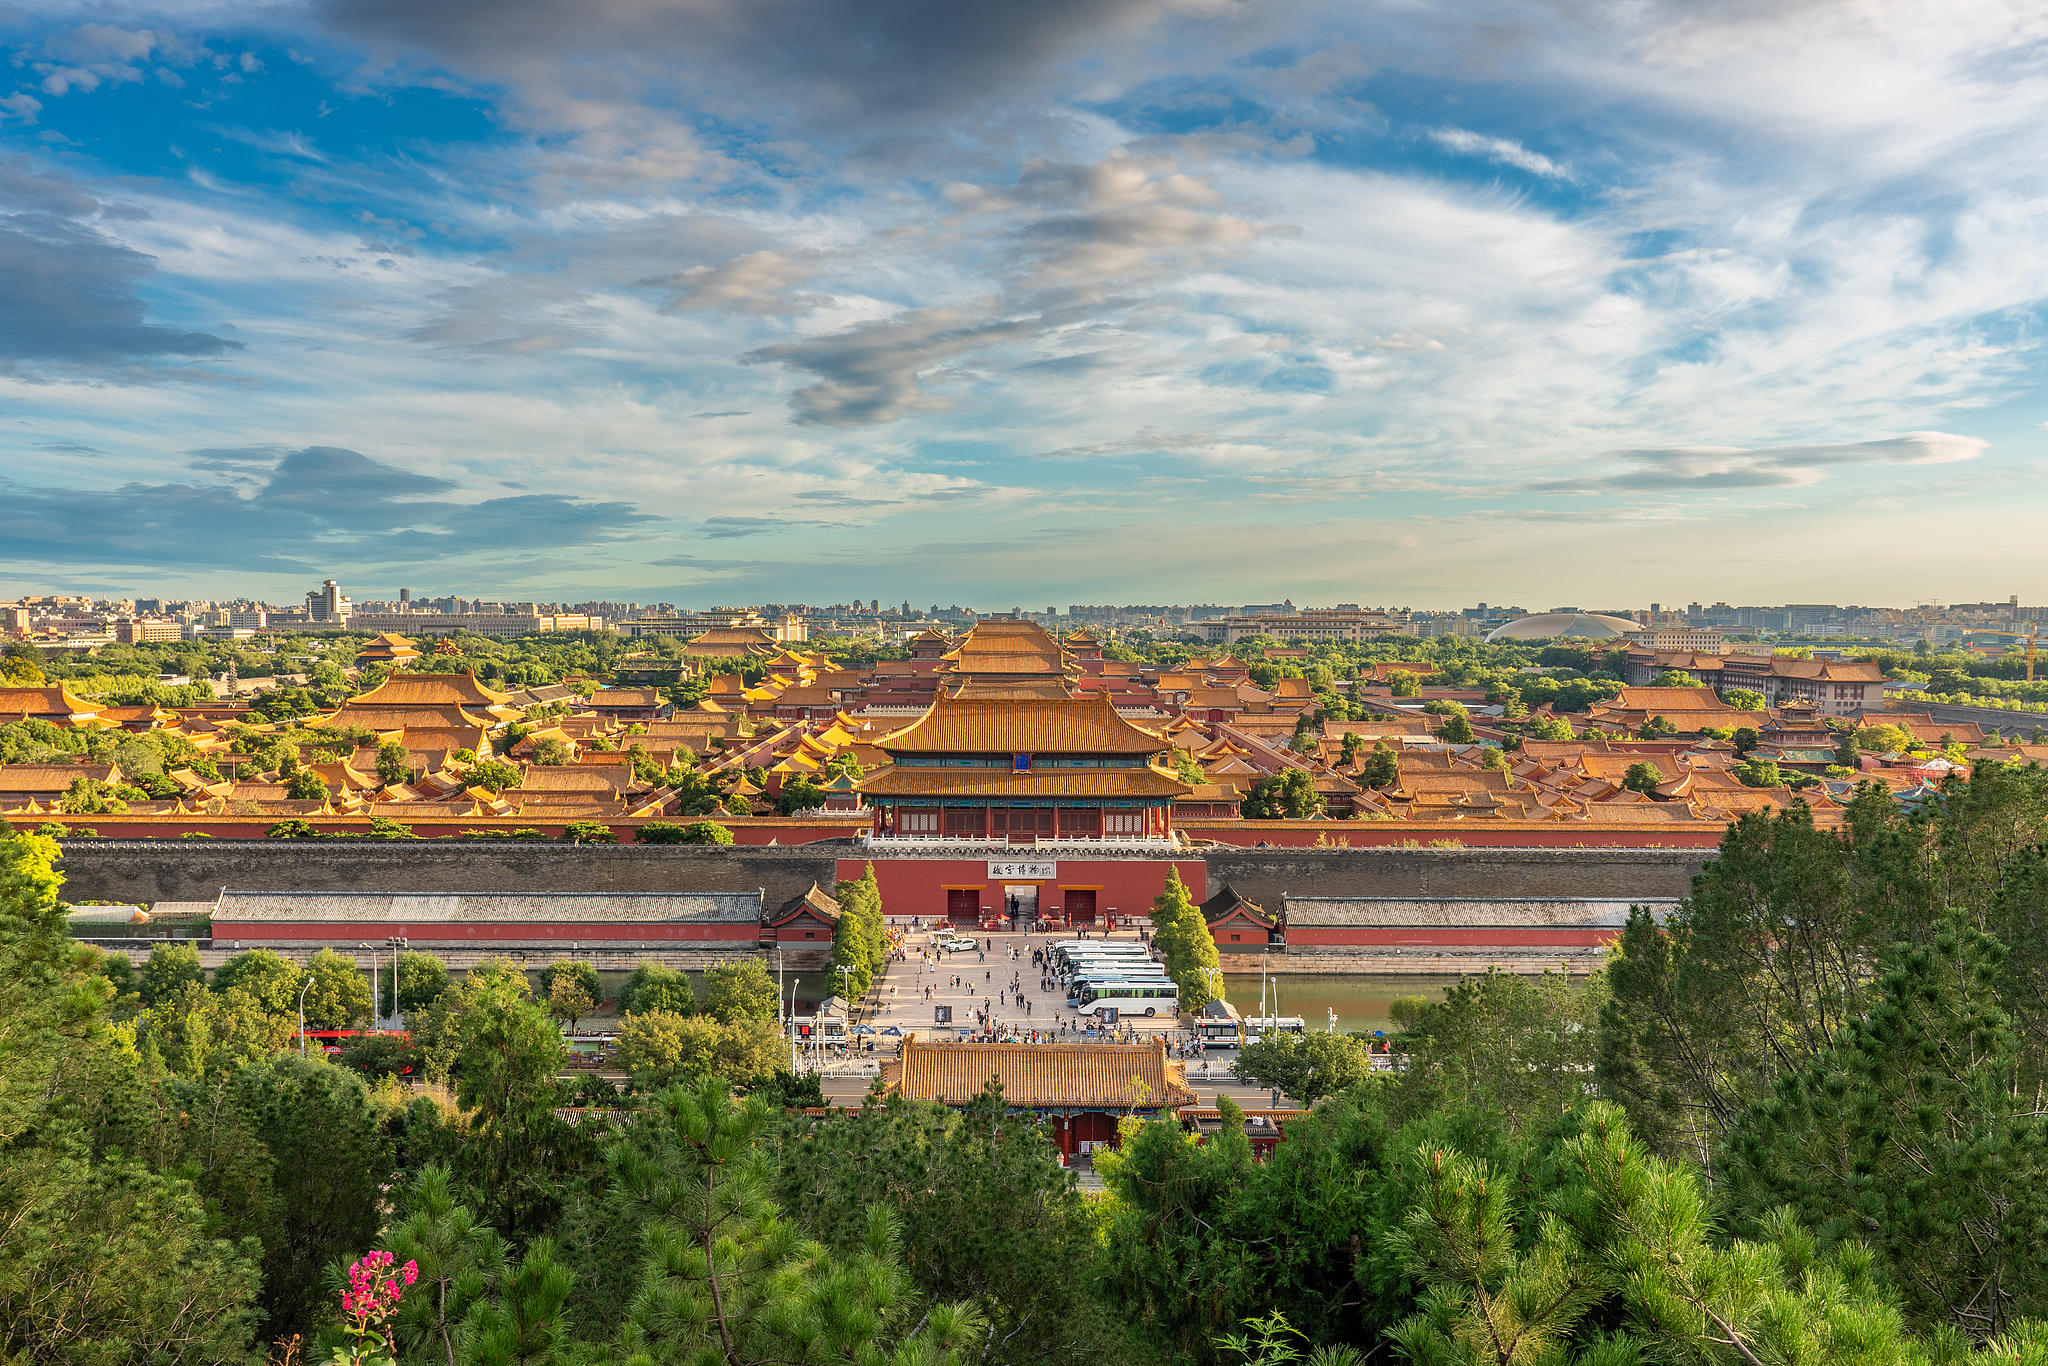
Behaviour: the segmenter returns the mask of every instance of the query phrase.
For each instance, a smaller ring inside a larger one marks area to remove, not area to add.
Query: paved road
[[[938,953],[931,945],[928,931],[906,933],[909,961],[891,964],[868,1000],[877,1008],[861,1018],[878,1028],[933,1030],[935,1006],[951,1005],[956,1026],[971,1025],[974,1011],[985,1006],[999,1023],[1050,1032],[1053,1039],[1080,1043],[1085,1036],[1072,1031],[1083,1017],[1065,1007],[1063,987],[1042,990],[1029,954],[1069,936],[1011,934],[975,935],[981,946],[976,952]],[[1269,1108],[1271,1092],[1242,1086],[1229,1076],[1227,1059],[1210,1056],[1205,1077],[1202,1062],[1189,1060],[1189,1079],[1204,1105],[1212,1105],[1219,1092],[1248,1107]],[[855,1101],[867,1091],[871,1078],[829,1073],[822,1081],[829,1102]],[[1180,1036],[1172,1018],[1147,1019],[1126,1020],[1127,1034],[1142,1042],[1157,1036],[1173,1041]],[[896,1041],[893,1036],[873,1036],[877,1058],[893,1053]],[[1135,933],[1120,932],[1110,938],[1135,942]]]

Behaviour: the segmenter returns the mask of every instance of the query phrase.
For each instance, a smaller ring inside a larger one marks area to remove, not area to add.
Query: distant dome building
[[[1568,611],[1546,613],[1523,617],[1500,626],[1484,638],[1489,642],[1504,640],[1512,641],[1571,637],[1604,640],[1617,638],[1625,632],[1641,629],[1640,624],[1630,619],[1608,615]]]

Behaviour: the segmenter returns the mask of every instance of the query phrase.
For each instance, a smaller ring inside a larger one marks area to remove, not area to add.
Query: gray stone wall
[[[1532,898],[1590,898],[1621,901],[1670,901],[1689,894],[1691,881],[1713,851],[1699,850],[1525,849],[1238,849],[1206,851],[1210,894],[1227,885],[1251,901],[1277,911],[1282,897],[1489,898],[1516,901]]]
[[[639,845],[607,846],[495,842],[284,840],[65,841],[60,870],[67,879],[61,893],[66,900],[213,902],[223,890],[407,893],[462,892],[755,892],[771,910],[804,893],[815,881],[829,892],[835,880],[837,843],[787,847]]]

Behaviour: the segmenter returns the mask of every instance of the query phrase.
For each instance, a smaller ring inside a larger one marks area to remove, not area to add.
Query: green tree
[[[1600,975],[1575,984],[1565,973],[1547,972],[1532,976],[1495,970],[1459,978],[1440,1002],[1421,1006],[1396,1041],[1407,1060],[1388,1102],[1402,1118],[1454,1108],[1517,1135],[1542,1127],[1586,1100],[1597,1054],[1597,1027],[1607,985]]]
[[[1176,778],[1182,782],[1191,786],[1200,786],[1208,783],[1209,779],[1199,763],[1188,750],[1176,748],[1173,752]]]
[[[792,780],[786,780],[781,786],[775,801],[776,810],[779,815],[789,817],[801,812],[825,807],[827,795],[823,788],[807,777],[799,777]]]
[[[1658,688],[1693,688],[1699,686],[1698,681],[1690,674],[1684,671],[1674,669],[1661,672],[1651,680],[1648,686]]]
[[[381,1192],[392,1166],[389,1144],[361,1077],[323,1061],[286,1055],[244,1068],[233,1080],[233,1097],[269,1156],[272,1201],[264,1220],[262,1296],[268,1331],[275,1336],[314,1332],[331,1314],[323,1272],[332,1263],[371,1246],[382,1223]]]
[[[1567,741],[1577,738],[1569,722],[1560,716],[1550,715],[1538,718],[1525,727],[1524,733],[1526,737],[1542,741]]]
[[[561,960],[541,969],[540,987],[549,1015],[572,1030],[579,1020],[595,1011],[602,998],[602,988],[595,968],[588,962]]]
[[[187,984],[203,984],[205,976],[196,946],[188,943],[160,943],[153,948],[142,972],[141,993],[143,1005],[152,1006],[168,1000]]]
[[[372,816],[365,836],[370,838],[411,840],[419,838],[411,827],[401,822],[380,816]]]
[[[719,823],[706,820],[683,825],[662,821],[650,821],[639,827],[635,837],[639,842],[665,844],[696,844],[729,845],[734,842],[731,832]]]
[[[1855,746],[1859,751],[1881,753],[1901,753],[1912,747],[1915,743],[1913,735],[1903,727],[1888,723],[1879,725],[1862,727],[1855,732]]]
[[[1360,779],[1365,786],[1375,789],[1384,789],[1399,781],[1399,764],[1398,757],[1392,747],[1384,740],[1376,742],[1373,749],[1361,766]]]
[[[1200,909],[1194,905],[1175,865],[1169,865],[1165,887],[1152,903],[1153,942],[1178,989],[1181,1009],[1185,1012],[1197,1012],[1220,995],[1220,961],[1214,938]]]
[[[1246,1045],[1232,1064],[1232,1073],[1248,1084],[1274,1087],[1302,1104],[1311,1106],[1327,1096],[1348,1090],[1371,1075],[1371,1065],[1363,1043],[1350,1036],[1324,1032],[1296,1034],[1268,1032],[1256,1043]]]
[[[273,824],[267,832],[267,837],[274,839],[308,839],[317,837],[318,831],[308,820],[293,818]]]
[[[1637,762],[1630,765],[1625,774],[1623,784],[1625,789],[1641,793],[1651,793],[1664,779],[1664,775],[1656,766],[1647,762]]]
[[[748,1020],[779,1020],[779,994],[763,963],[753,958],[738,963],[716,965],[703,974],[702,1010],[723,1024],[733,1024]]]
[[[214,1078],[287,1049],[297,1034],[296,1018],[272,1011],[249,989],[237,986],[211,992],[195,982],[188,982],[145,1010],[137,1021],[137,1037],[175,1074],[196,1078]]]
[[[650,1252],[621,1337],[621,1348],[656,1366],[753,1366],[831,1360],[890,1366],[958,1366],[960,1348],[985,1332],[980,1316],[963,1304],[921,1303],[902,1264],[898,1228],[877,1209],[856,1254],[836,1258],[785,1221],[769,1194],[769,1172],[761,1140],[769,1112],[759,1100],[735,1108],[720,1081],[707,1077],[693,1091],[674,1087],[654,1097],[645,1143],[618,1143],[610,1156],[623,1210],[643,1225]]]
[[[1909,1316],[1923,1326],[1945,1325],[1979,1339],[2007,1332],[2016,1317],[2048,1313],[2048,1265],[2036,1254],[2041,1229],[2048,1228],[2048,1194],[2038,1177],[2048,1166],[2048,1130],[2033,1094],[2015,1088],[2021,1040],[1997,1001],[2006,948],[1989,936],[1951,919],[1921,947],[1895,946],[1866,1015],[1850,1023],[1837,1045],[1778,1078],[1770,1095],[1750,1105],[1728,1134],[1724,1164],[1730,1207],[1741,1226],[1761,1228],[1787,1207],[1828,1246],[1866,1242],[1875,1247],[1889,1282],[1901,1290]]]
[[[1766,699],[1762,693],[1754,690],[1738,688],[1724,689],[1721,695],[1723,701],[1729,706],[1737,710],[1754,712],[1766,710]]]
[[[708,1076],[746,1087],[772,1074],[784,1057],[784,1041],[774,1020],[742,1019],[728,1025],[706,1015],[682,1016],[659,1010],[632,1015],[621,1022],[616,1052],[618,1063],[643,1088],[657,1088]]]
[[[309,767],[300,769],[287,780],[287,796],[293,801],[324,801],[328,794],[328,789],[325,782],[316,771]]]
[[[1732,734],[1731,741],[1738,756],[1747,756],[1761,744],[1761,737],[1757,730],[1751,727],[1737,727]]]
[[[697,1001],[686,974],[658,963],[644,962],[635,967],[618,994],[618,1008],[621,1016],[660,1010],[681,1016],[695,1014]]]
[[[391,1226],[384,1243],[399,1263],[414,1262],[418,1267],[416,1288],[404,1296],[393,1324],[402,1366],[454,1366],[463,1329],[472,1309],[484,1303],[507,1271],[505,1244],[497,1231],[478,1221],[472,1209],[458,1201],[447,1165],[429,1164],[416,1173],[398,1201],[403,1214]]]
[[[409,753],[405,745],[397,740],[388,740],[379,745],[376,760],[376,769],[380,782],[388,786],[400,785],[409,781],[412,775]]]
[[[1420,689],[1420,676],[1411,670],[1399,670],[1392,673],[1390,681],[1391,695],[1398,698],[1407,698],[1419,695]]]
[[[1623,1102],[1638,1133],[1664,1151],[1689,1153],[1703,1162],[1738,1113],[1767,1094],[1776,1077],[1833,1048],[1850,1020],[1861,1013],[1869,960],[1889,937],[1888,914],[1874,911],[1867,896],[1882,889],[1911,899],[1898,913],[1907,920],[1925,914],[1914,891],[1916,858],[1883,829],[1883,816],[1861,798],[1851,809],[1852,826],[1864,826],[1865,860],[1889,865],[1866,885],[1858,878],[1856,852],[1830,832],[1815,829],[1806,806],[1745,816],[1726,831],[1719,850],[1661,928],[1647,909],[1634,907],[1607,969],[1610,997],[1600,1015],[1598,1079],[1603,1092]]]
[[[1470,744],[1476,742],[1476,736],[1466,715],[1462,713],[1452,713],[1446,717],[1439,734],[1443,740],[1458,744]]]
[[[368,979],[352,960],[331,948],[325,948],[308,958],[305,974],[313,980],[304,995],[305,1020],[309,1029],[358,1029],[367,1025],[371,1016],[373,1003]]]
[[[982,1307],[991,1324],[975,1355],[990,1366],[1075,1366],[1148,1357],[1136,1335],[1094,1291],[1095,1279],[1112,1255],[1096,1237],[1095,1219],[1072,1174],[1061,1167],[1044,1128],[1025,1115],[1012,1115],[993,1084],[960,1110],[896,1099],[836,1117],[832,1123],[792,1125],[776,1145],[775,1196],[787,1211],[837,1255],[856,1254],[866,1241],[870,1208],[880,1204],[901,1226],[902,1260],[927,1301],[972,1303]]]
[[[503,963],[483,963],[450,988],[424,1013],[415,1031],[429,1074],[452,1080],[459,1105],[467,1112],[466,1129],[450,1135],[446,1155],[478,1213],[511,1238],[530,1237],[549,1228],[560,1211],[564,1172],[583,1160],[583,1144],[574,1130],[553,1114],[559,1091],[555,1079],[566,1059],[567,1046],[562,1034],[533,999],[524,974]]]
[[[410,1016],[427,1009],[447,990],[450,978],[446,966],[435,955],[409,950],[397,954],[391,971],[381,977],[382,1014]]]
[[[265,1010],[277,1015],[295,1014],[297,991],[302,979],[301,969],[281,955],[269,949],[256,949],[233,955],[214,970],[212,984],[214,990],[222,993],[235,986],[248,990]]]
[[[1783,785],[1784,779],[1776,761],[1753,757],[1733,771],[1738,781],[1752,788],[1773,788]]]
[[[66,814],[125,814],[129,809],[125,801],[120,800],[107,782],[82,775],[74,777],[64,797],[59,800],[57,811]]]
[[[852,1000],[864,996],[885,966],[886,944],[880,894],[872,863],[867,864],[862,878],[837,882],[834,895],[842,913],[834,927],[834,986],[841,986],[840,966],[853,970],[844,979],[843,991]]]
[[[481,788],[495,794],[509,788],[518,787],[523,780],[522,771],[516,765],[493,759],[471,764],[462,776],[466,786]]]
[[[614,845],[620,842],[617,833],[610,825],[601,822],[583,821],[572,821],[564,826],[561,839],[576,844],[591,844]]]
[[[570,763],[572,756],[569,746],[558,736],[544,735],[534,741],[531,748],[532,761],[539,766],[563,766]]]
[[[1242,806],[1242,813],[1246,819],[1309,819],[1322,809],[1322,799],[1315,793],[1313,777],[1304,769],[1290,768],[1282,774],[1257,779]]]
[[[1692,1173],[1643,1155],[1616,1110],[1600,1106],[1584,1132],[1563,1143],[1564,1184],[1553,1199],[1552,1214],[1531,1232],[1518,1229],[1510,1213],[1511,1175],[1451,1150],[1424,1148],[1411,1159],[1420,1195],[1389,1242],[1424,1287],[1418,1312],[1389,1331],[1393,1342],[1409,1360],[1437,1366],[1507,1366],[1522,1362],[1622,1366],[1654,1361],[1735,1362],[1904,1362],[1908,1345],[1898,1316],[1870,1275],[1867,1257],[1815,1258],[1810,1237],[1788,1219],[1774,1223],[1772,1243],[1715,1247],[1705,1199]]]

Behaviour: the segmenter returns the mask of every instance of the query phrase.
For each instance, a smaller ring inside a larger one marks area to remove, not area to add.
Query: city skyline
[[[1016,605],[1091,600],[1110,582],[1140,601],[1240,601],[1280,577],[1301,600],[1463,604],[1535,581],[1548,604],[1713,595],[1733,601],[2044,598],[2040,304],[2048,295],[2042,34],[1999,6],[1836,10],[1179,4],[849,11],[823,5],[403,6],[336,0],[294,7],[21,7],[0,89],[0,240],[21,269],[0,284],[0,591],[295,596],[307,578],[476,585],[490,595],[717,602],[801,599],[852,578],[871,596]]]

